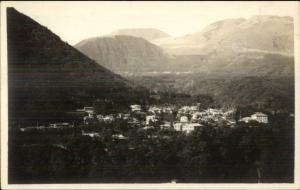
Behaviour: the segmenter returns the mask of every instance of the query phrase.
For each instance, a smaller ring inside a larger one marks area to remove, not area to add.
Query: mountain
[[[10,120],[26,122],[31,120],[49,121],[63,117],[66,111],[71,111],[86,106],[90,106],[94,104],[96,100],[114,101],[121,105],[126,105],[129,101],[136,99],[130,94],[137,94],[133,90],[133,86],[125,79],[115,74],[101,66],[66,43],[48,29],[25,15],[12,8],[7,8],[7,32],[8,54],[8,70],[9,116]]]
[[[190,95],[186,98],[192,99],[193,97],[202,96],[202,97],[209,96],[219,105],[224,106],[232,106],[243,105],[241,106],[264,104],[273,109],[284,109],[294,112],[294,103],[295,99],[294,92],[295,92],[294,85],[294,76],[278,76],[274,77],[268,76],[235,76],[227,75],[225,78],[224,75],[217,75],[192,73],[190,74],[175,75],[171,74],[159,75],[150,76],[152,75],[142,76],[129,76],[129,79],[137,84],[147,87],[151,92],[162,92],[168,97],[172,97],[176,95],[179,99],[185,97],[180,95],[185,94]],[[200,102],[202,102],[201,98]]]
[[[165,49],[169,53],[177,55],[204,54],[220,50],[228,49],[232,51],[243,52],[257,52],[278,53],[286,55],[293,55],[293,19],[290,17],[284,17],[264,15],[259,15],[246,19],[228,19],[219,21],[209,25],[199,32],[176,38],[168,38],[153,40],[152,43],[154,43]]]
[[[259,15],[244,19],[227,19],[216,22],[209,25],[199,32],[176,38],[168,36],[164,36],[160,38],[147,38],[150,42],[132,37],[118,36],[101,37],[84,40],[75,46],[79,50],[100,64],[112,70],[120,73],[129,72],[136,74],[147,72],[192,72],[196,73],[232,75],[283,76],[293,75],[294,71],[293,42],[293,19],[290,17],[284,17],[264,15]],[[125,29],[111,33],[118,34],[135,36],[140,36],[142,29]]]
[[[114,31],[108,35],[116,36],[114,35],[122,35],[138,37],[142,38],[146,40],[150,41],[158,39],[167,38],[165,37],[170,37],[170,35],[160,30],[152,28],[135,28],[131,29],[121,29]]]
[[[173,57],[171,62],[174,63],[169,67],[169,71],[178,72],[200,73],[205,74],[228,76],[236,75],[237,76],[294,76],[294,57],[285,55],[272,53],[254,52],[228,52],[220,50],[219,52],[215,52],[204,55],[178,55]]]
[[[216,22],[205,27],[202,31],[181,37],[160,39],[151,42],[159,46],[166,52],[173,55],[173,64],[171,69],[176,71],[212,73],[220,73],[232,75],[263,75],[288,76],[294,74],[294,59],[293,54],[294,50],[293,27],[293,19],[290,17],[283,17],[263,15],[255,16],[248,19],[228,19]]]
[[[77,48],[77,49],[101,65],[115,72],[141,72],[146,71],[161,70],[164,65],[168,62],[168,56],[160,48],[144,39],[136,37],[130,36],[118,36],[106,37],[99,37],[83,40],[74,46]]]

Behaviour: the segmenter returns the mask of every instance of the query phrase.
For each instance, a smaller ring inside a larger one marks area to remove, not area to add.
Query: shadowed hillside
[[[126,106],[129,100],[134,101],[133,96],[130,96],[132,89],[130,84],[124,79],[99,65],[63,41],[56,35],[30,18],[12,8],[7,8],[7,15],[8,45],[9,103],[10,119],[17,118],[22,121],[26,121],[44,119],[48,121],[52,119],[57,119],[61,117],[65,111],[69,111],[84,106],[92,105],[96,99],[101,100],[106,99],[112,101],[117,101],[121,105]]]
[[[175,93],[185,93],[192,96],[203,95],[208,95],[212,97],[218,105],[225,106],[252,105],[263,102],[273,109],[284,109],[294,112],[294,80],[293,76],[280,77],[262,76],[238,76],[224,77],[224,75],[207,75],[199,73],[193,74],[185,74],[178,75],[168,74],[141,76],[129,76],[129,79],[135,82],[136,84],[144,86],[148,88],[152,91],[157,91],[164,92],[171,95]]]

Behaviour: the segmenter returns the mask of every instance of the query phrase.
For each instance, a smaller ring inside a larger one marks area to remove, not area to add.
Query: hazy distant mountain
[[[113,71],[118,72],[137,72],[146,71],[161,70],[161,67],[168,62],[168,57],[160,48],[144,39],[136,37],[130,36],[120,36],[116,36],[108,37],[100,37],[87,39],[82,41],[75,45],[76,48],[83,53],[103,66]]]
[[[101,65],[118,72],[136,72],[153,71],[162,72],[167,71],[182,72],[223,73],[239,75],[269,75],[284,76],[294,74],[293,49],[293,19],[290,17],[284,17],[260,15],[261,16],[254,16],[248,19],[228,19],[216,22],[205,27],[202,31],[181,37],[175,38],[165,35],[160,35],[162,38],[147,38],[142,35],[150,31],[160,31],[153,29],[125,29],[111,33],[143,37],[151,42],[150,44],[145,40],[139,39],[132,37],[119,36],[96,38],[85,40],[76,45],[76,48],[93,59]]]
[[[168,52],[177,55],[206,54],[208,53],[226,49],[233,51],[244,52],[244,51],[259,52],[277,53],[293,55],[293,19],[290,17],[284,17],[274,16],[261,15],[257,16],[254,16],[248,19],[228,19],[216,22],[205,27],[202,31],[181,37],[175,38],[166,38],[151,41],[163,48]]]
[[[63,113],[84,106],[91,106],[96,99],[103,99],[117,101],[123,101],[124,106],[127,100],[131,98],[131,84],[126,80],[106,69],[87,57],[71,46],[62,41],[59,37],[46,28],[25,15],[17,11],[13,8],[7,8],[8,61],[9,102],[10,118],[15,118],[29,120],[45,119],[47,121],[56,118]]]
[[[135,28],[131,29],[122,29],[111,32],[110,35],[124,35],[129,36],[140,37],[149,41],[156,40],[154,39],[159,39],[163,38],[170,37],[170,35],[160,30],[152,28]]]
[[[294,41],[293,36],[293,21],[291,17],[265,16],[254,16],[248,19],[228,19],[216,22],[206,27],[200,32],[177,38],[168,38],[151,41],[169,53],[175,56],[173,60],[175,63],[172,67],[173,70],[182,71],[189,71],[211,73],[225,73],[239,75],[273,75],[280,76],[293,75],[294,71],[293,48]]]

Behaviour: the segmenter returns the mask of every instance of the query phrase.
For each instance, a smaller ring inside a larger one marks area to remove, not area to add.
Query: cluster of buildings
[[[183,106],[179,108],[173,107],[175,106],[166,107],[150,106],[148,110],[148,114],[146,117],[146,125],[150,125],[158,122],[162,122],[161,126],[162,128],[171,127],[178,131],[183,131],[189,133],[197,128],[203,127],[208,124],[217,125],[221,123],[231,126],[235,126],[235,121],[233,120],[233,116],[236,110],[232,109],[229,109],[225,111],[221,109],[214,109],[210,108],[205,110],[201,109],[200,102],[195,105],[189,106]]]
[[[190,132],[194,130],[198,127],[201,127],[209,124],[213,126],[220,126],[220,123],[221,124],[233,127],[235,126],[235,122],[233,119],[233,115],[235,111],[234,109],[225,110],[219,109],[214,109],[210,108],[206,109],[200,109],[199,105],[195,106],[185,106],[179,109],[177,115],[178,121],[174,125],[175,130],[179,130],[179,129],[183,131]]]
[[[77,109],[76,112],[83,120],[83,124],[87,125],[99,123],[106,123],[110,124],[117,120],[126,120],[130,126],[137,126],[144,130],[156,128],[158,127],[162,129],[175,129],[173,130],[189,133],[204,126],[213,126],[217,127],[224,126],[235,127],[237,122],[233,119],[235,114],[235,109],[216,109],[210,108],[206,109],[202,109],[200,103],[195,104],[197,105],[177,107],[173,105],[163,106],[159,106],[153,105],[146,107],[136,104],[130,106],[130,111],[126,113],[109,114],[107,115],[97,114],[93,107],[85,107],[82,109]],[[260,123],[268,123],[268,117],[265,113],[257,112],[249,117],[240,118],[239,122],[249,123],[251,121],[256,121]],[[54,128],[69,127],[73,125],[65,122],[63,123],[55,123],[49,124],[49,128]],[[98,136],[100,134],[82,132],[83,135],[94,137]],[[43,126],[37,126],[40,128],[46,128]],[[119,136],[118,138],[122,139],[123,137]],[[24,128],[22,131],[28,130]]]

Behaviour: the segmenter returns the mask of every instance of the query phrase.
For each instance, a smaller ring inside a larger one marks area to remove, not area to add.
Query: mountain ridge
[[[67,111],[71,111],[84,106],[91,106],[98,100],[113,101],[125,106],[130,102],[138,99],[134,87],[129,81],[101,66],[66,43],[48,29],[32,19],[13,8],[7,8],[7,18],[8,68],[9,118],[13,121],[29,122],[35,120],[45,121],[58,120],[64,118]]]
[[[154,70],[162,64],[168,61],[168,56],[164,53],[162,49],[142,38],[138,37],[122,35],[117,35],[115,36],[96,37],[83,40],[74,46],[76,48],[80,51],[88,56],[97,62],[101,65],[116,72],[122,72],[127,71],[132,72],[149,71]]]
[[[108,34],[108,36],[125,35],[129,36],[140,37],[144,39],[149,41],[153,40],[158,39],[169,37],[171,36],[165,32],[162,31],[158,29],[152,28],[125,28],[123,29],[119,29],[112,32]]]
[[[255,49],[269,51],[272,53],[285,53],[293,55],[293,21],[292,17],[285,17],[266,15],[257,15],[246,19],[241,18],[235,19],[226,19],[215,22],[207,26],[200,31],[187,35],[175,38],[169,38],[154,40],[153,43],[161,47],[171,54],[179,55],[180,54],[190,54],[191,52],[199,54],[203,54],[203,52],[210,52],[214,49],[229,48],[234,48],[235,51],[240,51],[240,49]]]

